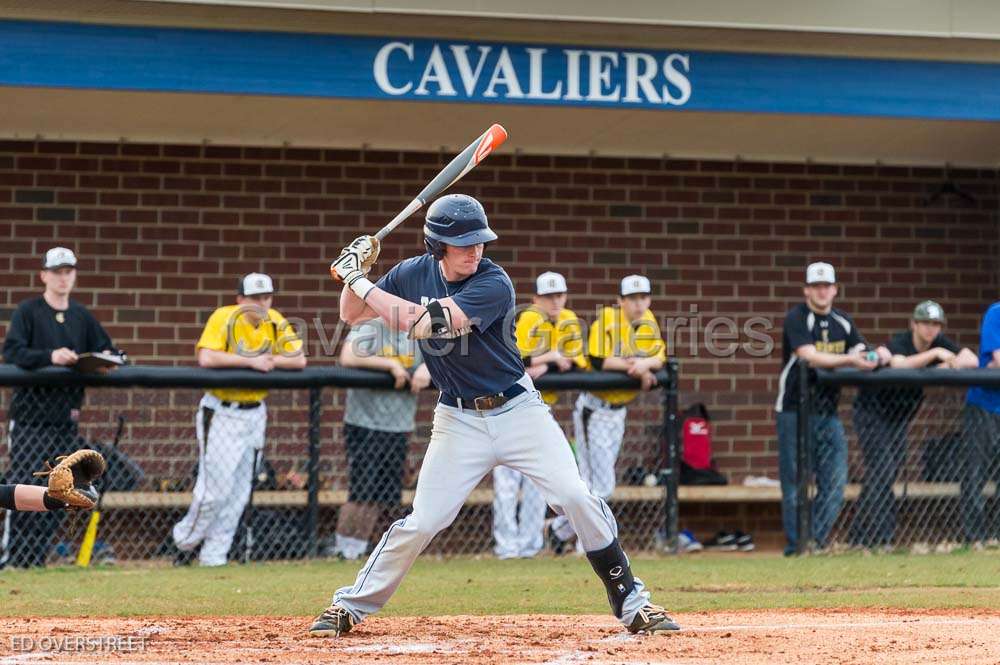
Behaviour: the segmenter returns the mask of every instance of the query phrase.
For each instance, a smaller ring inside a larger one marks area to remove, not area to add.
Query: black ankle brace
[[[585,553],[593,568],[606,587],[608,598],[616,617],[621,619],[623,604],[625,600],[635,587],[634,577],[631,571],[628,559],[616,537],[605,549]]]

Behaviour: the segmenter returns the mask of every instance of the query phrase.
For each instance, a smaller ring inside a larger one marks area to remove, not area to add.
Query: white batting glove
[[[360,298],[365,299],[370,291],[375,288],[373,283],[367,278],[362,266],[361,256],[355,251],[346,249],[331,265],[330,270],[332,276],[346,285]]]
[[[362,261],[361,256],[355,251],[345,248],[339,256],[331,263],[330,270],[335,279],[346,282],[356,273],[362,273],[361,265]]]
[[[353,240],[343,251],[354,251],[359,255],[362,270],[366,276],[376,261],[380,252],[380,243],[378,239],[370,235],[363,235]]]

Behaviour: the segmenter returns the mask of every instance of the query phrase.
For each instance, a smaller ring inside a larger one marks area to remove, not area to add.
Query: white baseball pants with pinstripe
[[[266,422],[266,404],[253,409],[241,409],[225,406],[213,395],[206,393],[202,398],[196,417],[196,430],[199,447],[198,477],[193,492],[192,504],[184,518],[174,526],[172,534],[176,545],[180,550],[191,551],[200,544],[199,561],[202,566],[226,565],[231,545],[250,495],[256,452],[264,447]]]

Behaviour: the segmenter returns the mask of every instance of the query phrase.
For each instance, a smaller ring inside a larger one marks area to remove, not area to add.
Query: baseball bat
[[[462,179],[464,175],[473,169],[492,152],[507,140],[507,130],[495,123],[442,169],[412,201],[375,234],[380,241],[388,235],[408,217],[425,206],[427,202]]]
[[[441,170],[417,196],[387,224],[373,236],[379,241],[383,239],[404,221],[421,208],[430,200],[443,192],[486,158],[493,150],[501,145],[509,137],[507,132],[500,124],[493,124],[488,130],[467,147]],[[339,282],[340,278],[331,265],[330,271],[333,278]]]
[[[98,502],[91,514],[76,560],[76,565],[82,567],[89,567],[91,560],[101,517],[101,509],[105,492],[103,485],[107,484],[102,482],[102,490],[98,498]],[[122,433],[125,421],[125,415],[118,415],[118,427],[111,448],[112,451],[116,450],[118,444]]]
[[[424,189],[400,212],[387,224],[374,235],[379,241],[383,239],[410,216],[424,206],[430,200],[441,194],[481,162],[495,149],[505,142],[508,137],[507,131],[500,124],[493,124],[490,128],[466,148],[438,173]]]

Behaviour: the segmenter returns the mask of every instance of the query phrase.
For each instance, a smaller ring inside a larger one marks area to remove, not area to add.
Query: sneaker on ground
[[[720,531],[711,539],[705,543],[705,548],[717,551],[736,551],[738,547],[736,540],[736,534],[731,532]]]
[[[755,545],[753,541],[752,536],[741,531],[736,531],[734,535],[736,540],[737,551],[747,552],[755,550]]]
[[[684,529],[678,535],[678,543],[680,552],[685,553],[690,553],[702,551],[705,547],[696,538],[690,530]]]

